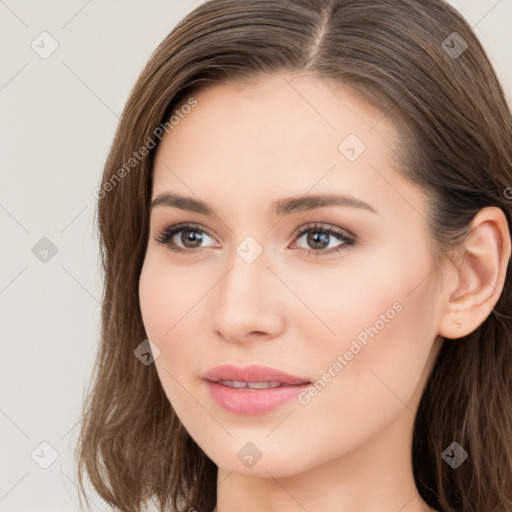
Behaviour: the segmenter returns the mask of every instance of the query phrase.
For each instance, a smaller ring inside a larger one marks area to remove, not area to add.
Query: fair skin
[[[392,149],[398,133],[385,115],[359,102],[347,90],[310,76],[281,74],[242,84],[225,84],[209,87],[195,94],[198,104],[162,139],[154,164],[153,198],[169,191],[204,201],[216,212],[213,216],[161,204],[151,210],[149,242],[140,278],[140,304],[147,336],[162,351],[154,363],[167,397],[190,435],[219,468],[216,512],[282,512],[333,510],[340,512],[417,512],[431,510],[417,493],[410,460],[413,424],[419,400],[445,336],[450,344],[477,328],[490,313],[501,293],[511,246],[505,217],[498,208],[486,208],[477,215],[465,247],[453,264],[439,269],[444,279],[437,280],[426,221],[425,199],[418,188],[395,173]],[[353,340],[391,309],[393,313],[359,351],[308,404],[294,399],[272,411],[257,415],[243,415],[221,409],[212,399],[201,376],[209,368],[226,363],[241,365],[259,363],[316,381],[349,349]],[[350,195],[369,204],[376,212],[352,206],[328,206],[276,216],[270,206],[275,199],[334,193]],[[312,244],[311,235],[294,236],[299,229],[315,223],[355,235],[357,244],[326,255],[326,251],[344,243],[337,235],[329,235],[324,249]],[[177,253],[156,239],[170,225],[192,222],[208,232],[192,230],[203,242],[186,245],[188,233],[181,232],[172,239],[185,253]],[[356,134],[366,149],[352,162],[337,147],[350,134]],[[250,235],[264,251],[250,264],[237,253],[236,248]],[[245,466],[236,453],[250,441],[262,455],[252,467]],[[391,305],[399,303],[401,310],[396,313]]]

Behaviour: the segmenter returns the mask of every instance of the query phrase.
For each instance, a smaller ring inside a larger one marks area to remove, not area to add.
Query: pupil
[[[200,246],[203,237],[195,231],[184,231],[181,238],[183,243],[185,247],[190,247],[194,248],[195,247]],[[193,243],[191,244],[193,245],[188,245],[189,242]],[[195,246],[194,244],[195,241]]]
[[[322,243],[325,243],[325,245],[328,245],[328,241],[329,235],[325,233],[323,233],[313,232],[308,235],[308,243],[312,246],[321,249],[326,247],[322,247]],[[317,245],[319,242],[320,246]]]

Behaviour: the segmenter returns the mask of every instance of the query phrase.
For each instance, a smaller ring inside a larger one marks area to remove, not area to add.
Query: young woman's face
[[[398,443],[408,444],[417,405],[441,340],[436,329],[440,313],[424,197],[417,187],[397,175],[392,150],[398,134],[382,113],[369,109],[340,87],[308,76],[278,76],[266,77],[249,85],[222,84],[199,91],[194,108],[181,109],[181,118],[161,141],[154,165],[153,199],[161,198],[151,211],[149,243],[140,279],[140,304],[147,336],[161,352],[154,362],[164,391],[184,426],[205,453],[223,470],[258,476],[287,476],[328,463],[387,435],[388,456],[395,457]],[[295,382],[265,371],[243,372],[249,365],[263,365],[298,378]],[[221,365],[233,365],[236,373],[206,373]],[[257,383],[250,389],[236,389],[237,381]],[[179,201],[165,200],[165,194],[187,197]],[[165,234],[179,223],[181,231]]]

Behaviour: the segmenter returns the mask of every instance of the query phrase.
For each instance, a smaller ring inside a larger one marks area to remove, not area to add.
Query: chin
[[[247,442],[234,442],[229,445],[224,444],[219,450],[219,444],[207,451],[201,447],[217,466],[224,471],[258,478],[283,478],[292,476],[308,470],[315,466],[315,462],[308,457],[302,449],[298,450],[293,447],[287,449],[274,445],[270,446],[259,443],[259,453]],[[254,459],[244,462],[244,458],[250,457],[251,452]]]

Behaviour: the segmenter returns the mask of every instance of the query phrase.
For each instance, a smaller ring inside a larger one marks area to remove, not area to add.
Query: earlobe
[[[447,299],[440,321],[439,334],[450,339],[460,338],[474,331],[484,322],[491,312],[499,298],[504,286],[507,267],[511,252],[511,243],[509,227],[505,215],[501,209],[494,207],[488,207],[479,211],[472,221],[470,232],[463,243],[461,256],[451,269],[455,274],[450,286],[443,295]]]

